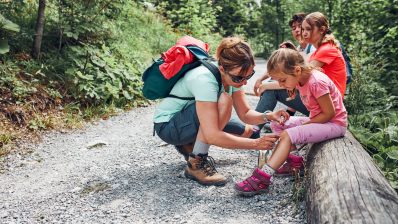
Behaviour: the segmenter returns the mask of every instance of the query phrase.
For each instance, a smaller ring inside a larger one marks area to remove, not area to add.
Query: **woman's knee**
[[[218,107],[220,115],[224,116],[223,117],[228,114],[231,114],[232,110],[233,102],[232,97],[227,94],[228,93],[222,92],[218,100]]]

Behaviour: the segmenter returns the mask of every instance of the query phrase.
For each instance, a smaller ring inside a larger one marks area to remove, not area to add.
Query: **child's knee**
[[[280,141],[287,141],[291,143],[291,139],[287,131],[282,131],[280,135]]]

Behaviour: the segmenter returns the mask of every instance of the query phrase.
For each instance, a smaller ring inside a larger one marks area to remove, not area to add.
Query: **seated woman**
[[[254,60],[251,48],[245,41],[236,37],[229,37],[222,40],[216,52],[217,65],[221,74],[222,90],[220,91],[215,77],[205,66],[200,66],[187,72],[184,77],[179,80],[172,89],[171,94],[186,97],[195,97],[191,101],[168,97],[159,104],[154,114],[154,127],[157,134],[164,142],[177,146],[193,145],[193,149],[189,147],[182,147],[180,151],[186,155],[187,163],[185,170],[185,176],[202,184],[220,186],[226,184],[226,178],[216,171],[213,160],[208,154],[210,145],[233,149],[250,149],[263,150],[270,149],[278,137],[274,134],[255,139],[246,138],[225,132],[224,127],[228,124],[234,107],[240,120],[248,124],[260,124],[270,120],[280,121],[281,116],[288,118],[289,114],[283,110],[267,113],[262,113],[251,110],[245,98],[245,93],[241,88],[254,75]]]

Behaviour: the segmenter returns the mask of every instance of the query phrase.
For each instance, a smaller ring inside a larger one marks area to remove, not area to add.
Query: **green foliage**
[[[16,24],[10,21],[5,18],[0,13],[0,25],[2,30],[17,32],[21,31],[20,30],[19,26]]]
[[[398,191],[398,118],[397,111],[387,112],[389,111],[374,111],[376,112],[371,112],[360,115],[354,115],[350,116],[350,129],[354,135],[369,152],[373,156],[374,160],[381,169],[394,188]]]
[[[353,81],[350,86],[350,90],[345,102],[346,107],[349,113],[350,130],[358,140],[372,156],[377,164],[382,170],[386,177],[394,188],[398,191],[398,161],[396,155],[398,152],[398,123],[397,98],[390,95],[377,79],[380,73],[384,71],[382,64],[384,62],[375,63],[368,60],[375,60],[363,54],[360,60],[354,60],[354,65],[356,72]]]
[[[67,99],[78,100],[84,105],[107,103],[113,103],[122,107],[127,104],[138,105],[144,103],[140,93],[141,85],[141,73],[155,53],[159,54],[173,44],[176,38],[171,28],[164,24],[159,16],[141,9],[137,4],[126,1],[86,1],[78,2],[66,0],[62,1],[49,1],[46,13],[46,27],[43,42],[43,55],[41,63],[20,61],[19,65],[27,75],[38,73],[40,77],[34,77],[39,82],[44,82],[52,88],[62,88],[62,96]],[[28,7],[36,7],[36,4],[8,4],[7,9],[13,11],[15,15],[25,18],[21,23],[23,32],[29,32],[25,25],[35,18],[35,12],[30,17],[22,12],[31,13]],[[60,97],[59,91],[48,90],[47,93],[55,97]],[[19,94],[18,87],[14,82],[13,94]],[[25,45],[21,45],[19,51],[24,52],[30,52],[29,48],[23,49]],[[6,77],[1,77],[6,82],[12,82]],[[30,37],[19,42],[29,42]],[[14,73],[19,72],[16,67]],[[23,34],[20,38],[25,38]]]
[[[15,140],[15,137],[13,133],[0,133],[0,156],[3,156],[1,155],[5,153],[2,151],[2,147],[5,145],[12,143],[13,140]]]
[[[396,157],[398,150],[398,120],[397,116],[398,110],[398,102],[397,98],[398,92],[395,87],[398,83],[397,66],[398,62],[397,39],[397,1],[393,0],[385,1],[381,0],[373,1],[371,4],[357,0],[353,1],[341,1],[343,4],[335,4],[332,28],[335,24],[337,35],[348,48],[354,61],[354,80],[350,87],[350,92],[345,102],[349,114],[350,130],[372,156],[394,188],[398,191],[398,161]],[[377,12],[370,16],[368,12]]]
[[[28,128],[34,130],[45,130],[47,128],[46,124],[44,120],[37,116],[34,119],[30,120],[28,124]]]
[[[384,110],[387,106],[391,106],[391,102],[389,102],[388,94],[384,87],[379,83],[375,81],[379,73],[383,71],[379,63],[372,63],[368,62],[369,58],[363,58],[359,60],[354,60],[355,76],[352,83],[349,86],[349,93],[346,98],[345,105],[350,114],[354,115],[365,113],[371,111],[377,111]],[[355,56],[353,59],[357,59]]]
[[[18,33],[11,34],[7,34],[8,39],[13,41],[9,41],[10,49],[10,53],[20,52],[27,49],[27,52],[30,52],[30,47],[32,46],[34,35],[34,30],[36,19],[37,13],[38,1],[5,1],[0,4],[0,12],[3,16],[19,26],[19,29]]]
[[[85,48],[76,47],[69,49],[71,50],[69,58],[73,60],[74,64],[69,68],[65,72],[67,79],[72,81],[71,86],[70,87],[74,98],[90,104],[99,104],[97,103],[116,101],[122,105],[126,104],[127,101],[138,100],[140,99],[140,92],[141,84],[139,74],[137,70],[132,70],[134,67],[128,62],[120,60],[114,56],[112,51],[103,44],[102,49],[87,45]]]
[[[258,7],[256,2],[252,0],[231,0],[233,1],[225,0],[219,0],[215,1],[214,5],[218,11],[216,15],[217,23],[219,25],[215,28],[219,32],[224,36],[241,35],[250,36],[250,28],[251,22],[256,15],[253,11]]]
[[[257,55],[265,56],[265,57],[269,56],[271,52],[278,48],[280,43],[287,40],[295,41],[291,35],[290,28],[288,22],[294,13],[306,11],[303,8],[308,5],[308,2],[288,0],[263,0],[261,3],[261,7],[254,6],[251,12],[251,20],[247,28],[248,38],[250,38],[250,43],[255,46],[255,51]],[[259,48],[261,45],[263,48]]]
[[[216,26],[216,18],[217,8],[214,8],[212,1],[206,0],[184,0],[172,1],[168,0],[166,1],[158,1],[158,6],[160,9],[160,13],[170,20],[174,28],[178,28],[183,33],[191,35],[195,37],[202,37],[207,35],[211,33],[215,30]]]
[[[4,64],[0,64],[0,101],[7,102],[11,99],[11,103],[20,104],[29,96],[37,91],[36,87],[30,84],[34,84],[36,80],[33,80],[33,83],[29,84],[27,80],[22,79],[18,76],[19,68],[13,63],[9,63],[6,61],[4,61]]]
[[[5,38],[10,31],[13,32],[19,32],[20,29],[18,25],[8,20],[1,14],[0,15],[0,55],[9,52],[10,48],[9,49],[8,39]]]

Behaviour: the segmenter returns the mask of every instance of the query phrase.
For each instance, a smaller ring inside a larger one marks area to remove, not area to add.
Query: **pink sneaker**
[[[257,168],[253,171],[252,175],[245,180],[241,182],[236,183],[234,188],[239,195],[246,196],[252,196],[268,192],[268,188],[271,183],[271,175],[268,174],[258,168]]]
[[[304,157],[291,154],[289,154],[289,155],[285,164],[284,164],[275,172],[274,176],[280,176],[278,177],[285,176],[292,176],[296,174],[294,173],[300,173],[298,174],[303,175],[304,173],[304,165],[303,158]]]

